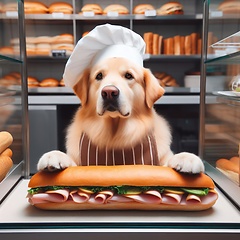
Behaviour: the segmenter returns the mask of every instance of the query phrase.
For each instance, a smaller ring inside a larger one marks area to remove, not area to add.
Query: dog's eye
[[[103,78],[103,74],[102,73],[98,73],[96,76],[96,80],[102,80]]]
[[[129,80],[133,79],[133,78],[132,74],[128,73],[126,73],[125,76],[125,78]]]

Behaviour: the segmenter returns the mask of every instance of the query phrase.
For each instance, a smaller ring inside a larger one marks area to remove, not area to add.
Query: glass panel
[[[208,11],[209,21],[208,32],[206,33],[208,45],[206,50],[207,54],[205,58],[206,80],[206,89],[209,84],[214,84],[212,91],[206,91],[205,98],[206,103],[204,112],[205,118],[203,153],[203,158],[214,167],[216,168],[222,179],[230,180],[230,185],[221,186],[227,193],[233,186],[237,186],[237,191],[239,194],[240,174],[239,176],[240,165],[239,161],[240,147],[240,88],[237,87],[240,81],[238,76],[240,72],[240,12],[234,7],[230,10],[222,5],[222,0],[207,1],[209,5],[209,13]],[[207,75],[214,74],[216,78],[212,79]],[[239,203],[240,199],[235,201]]]
[[[23,63],[20,56],[19,25],[18,1],[1,1],[0,2],[1,9],[0,12],[0,140],[1,138],[0,147],[0,203],[6,194],[21,176],[22,164],[24,158],[23,141],[23,125],[24,127],[23,118],[23,106],[22,72]]]

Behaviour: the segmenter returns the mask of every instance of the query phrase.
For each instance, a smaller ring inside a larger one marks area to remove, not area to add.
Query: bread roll
[[[51,78],[47,78],[43,80],[39,83],[40,87],[55,87],[59,86],[59,81],[57,79]]]
[[[185,47],[185,55],[191,55],[192,53],[192,39],[190,35],[186,36],[185,37],[185,42],[184,47],[185,45],[184,49]]]
[[[160,53],[160,45],[159,38],[160,38],[158,34],[153,34],[153,49],[152,54],[155,55],[159,55]]]
[[[236,159],[238,158],[233,158],[231,161],[227,159],[221,158],[223,159],[218,159],[216,162],[216,168],[228,177],[235,182],[239,184],[239,179],[240,169],[239,160]]]
[[[240,12],[240,1],[238,0],[224,0],[223,2],[219,4],[218,9],[220,11],[221,11],[226,14],[236,14]]]
[[[17,12],[18,11],[18,7],[17,2],[13,2],[15,3],[7,3],[2,6],[2,12],[6,13],[7,12],[13,12],[11,11]]]
[[[9,172],[13,165],[13,162],[11,158],[7,156],[0,156],[0,182],[5,178],[8,172]]]
[[[0,54],[5,55],[14,55],[14,52],[13,47],[9,46],[4,46],[6,47],[1,47],[0,50]]]
[[[66,2],[57,2],[50,4],[50,5],[48,9],[49,13],[54,13],[54,12],[58,13],[71,14],[73,13],[73,8],[71,4]]]
[[[151,32],[146,32],[148,33],[144,33],[144,40],[146,44],[146,48],[145,53],[148,54],[153,54],[153,33]]]
[[[136,5],[133,10],[133,13],[136,14],[146,14],[144,13],[148,10],[154,10],[156,9],[152,6],[154,5],[148,4],[138,4],[140,5]]]
[[[195,211],[204,210],[211,207],[216,202],[218,195],[214,188],[214,183],[209,177],[202,173],[196,175],[186,174],[182,174],[168,167],[145,165],[122,165],[117,166],[81,166],[71,167],[59,172],[39,172],[32,177],[29,183],[29,192],[28,197],[30,203],[40,209],[55,210],[82,210],[93,209],[116,210],[128,209],[149,210],[172,210]],[[195,193],[200,190],[202,192],[201,196],[197,193]],[[173,194],[177,199],[171,197]]]
[[[81,10],[81,12],[94,12],[94,14],[99,15],[103,14],[103,10],[101,6],[98,4],[87,4],[83,6]]]
[[[180,36],[178,35],[173,37],[174,45],[174,55],[181,55],[182,54],[181,43]]]
[[[38,87],[39,85],[39,81],[35,78],[30,76],[29,75],[27,80],[28,82],[28,87]]]
[[[64,79],[61,79],[59,83],[59,86],[65,86],[65,84]]]
[[[173,38],[168,38],[164,39],[164,54],[169,55],[173,55],[174,53],[174,42]]]
[[[129,14],[129,10],[124,6],[119,4],[112,4],[108,6],[103,10],[103,14],[107,14],[109,12],[118,12],[118,14]]]
[[[163,5],[163,6],[158,9],[157,10],[157,14],[160,15],[177,15],[175,14],[179,15],[184,13],[182,4],[178,2],[170,2]]]
[[[24,5],[24,10],[25,14],[44,14],[48,13],[48,9],[47,6],[40,2],[26,2],[25,0]]]
[[[7,156],[11,158],[12,158],[13,153],[11,149],[9,148],[5,149],[1,154],[0,152],[0,156]]]
[[[67,43],[72,44],[74,43],[74,39],[73,35],[68,33],[63,33],[65,34],[61,34],[56,36],[52,38],[52,44],[63,43]]]
[[[9,132],[5,131],[1,131],[0,134],[0,153],[1,153],[5,150],[11,145],[13,141],[13,137],[12,136]]]
[[[189,36],[191,36],[191,46],[192,46],[191,50],[191,54],[197,54],[197,50],[198,52],[197,47],[199,35],[197,33],[193,33]]]

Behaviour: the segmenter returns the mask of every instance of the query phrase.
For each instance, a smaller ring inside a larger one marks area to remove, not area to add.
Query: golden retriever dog
[[[157,80],[149,70],[123,58],[119,57],[102,60],[83,72],[78,82],[73,88],[75,93],[81,99],[81,106],[77,111],[67,131],[66,144],[67,154],[56,150],[44,154],[40,159],[38,165],[38,170],[46,170],[51,171],[63,169],[69,166],[82,165],[93,165],[136,164],[148,164],[169,166],[181,172],[194,173],[198,173],[204,170],[204,166],[200,158],[193,154],[184,152],[176,154],[173,154],[170,148],[172,139],[169,126],[165,119],[157,114],[153,108],[154,103],[164,94],[164,90],[159,84]],[[143,160],[144,145],[143,141],[148,142],[151,153]],[[131,161],[127,159],[127,151],[131,150]],[[105,152],[105,157],[100,156],[100,152]],[[94,153],[89,151],[90,148],[94,148]],[[83,143],[85,137],[88,143]],[[109,149],[113,149],[109,155]],[[138,151],[136,145],[140,146]],[[157,156],[154,161],[154,154]],[[83,147],[88,149],[83,151]],[[91,162],[93,158],[95,162]],[[119,152],[121,156],[119,159]]]

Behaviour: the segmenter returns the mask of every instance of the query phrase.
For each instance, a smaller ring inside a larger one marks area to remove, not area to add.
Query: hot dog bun
[[[119,4],[112,4],[108,6],[103,10],[103,14],[107,14],[109,12],[118,12],[118,14],[129,14],[129,10],[124,6]]]
[[[163,5],[163,6],[158,9],[157,10],[157,14],[160,15],[179,15],[184,13],[182,4],[178,2],[170,2]]]
[[[133,186],[137,187],[152,186],[178,187],[197,188],[210,188],[209,192],[208,199],[202,199],[202,202],[197,204],[188,204],[185,202],[186,196],[181,204],[170,204],[150,203],[144,204],[141,202],[131,200],[125,203],[120,201],[110,203],[106,202],[99,204],[90,203],[92,200],[85,202],[78,203],[71,201],[67,201],[67,197],[62,203],[57,202],[55,203],[47,201],[43,202],[37,202],[33,203],[31,199],[34,194],[29,196],[30,202],[38,208],[50,210],[75,210],[98,209],[112,209],[116,210],[125,209],[156,210],[174,210],[195,211],[207,209],[215,203],[217,199],[217,194],[214,189],[214,183],[208,176],[202,173],[196,175],[182,174],[177,172],[171,168],[158,166],[140,165],[127,165],[123,166],[84,166],[70,167],[62,171],[53,173],[45,172],[38,172],[32,177],[29,183],[29,188],[36,188],[48,186],[76,186],[78,189],[95,186],[107,187],[114,186]],[[123,198],[132,197],[131,193],[127,193]],[[139,195],[141,198],[143,193],[139,192],[133,196]],[[53,193],[54,190],[47,193]]]
[[[136,14],[145,14],[145,11],[149,10],[153,10],[156,9],[152,6],[154,5],[148,4],[138,4],[140,5],[136,5],[133,10],[133,13]]]

